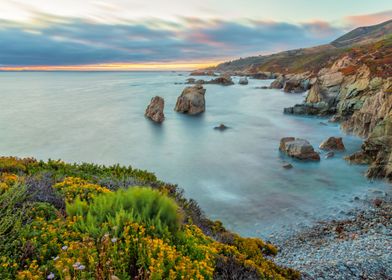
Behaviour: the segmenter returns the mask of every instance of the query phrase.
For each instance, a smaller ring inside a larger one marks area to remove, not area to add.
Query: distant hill
[[[364,44],[372,42],[377,40],[383,39],[383,37],[387,37],[388,35],[392,34],[392,20],[391,20],[375,25],[371,26],[361,27],[355,29],[333,41],[330,44],[336,47],[345,47],[354,45],[359,44]]]
[[[221,72],[230,72],[243,71],[251,73],[261,71],[265,71],[283,73],[296,73],[308,71],[315,72],[327,65],[330,60],[332,60],[356,45],[364,45],[373,42],[391,38],[392,34],[392,20],[377,25],[357,28],[342,36],[329,44],[319,46],[315,47],[291,50],[264,56],[254,56],[235,60],[222,63],[209,69]]]

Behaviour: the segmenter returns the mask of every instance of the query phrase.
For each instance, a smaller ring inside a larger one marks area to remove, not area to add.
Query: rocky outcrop
[[[211,70],[206,70],[208,71],[202,70],[195,70],[190,73],[191,76],[216,76],[215,72]]]
[[[390,112],[386,118],[378,123],[369,135],[362,145],[361,150],[346,158],[349,162],[353,163],[362,164],[370,164],[367,173],[367,177],[372,177],[387,178],[392,181],[392,112]]]
[[[273,89],[282,89],[284,86],[286,79],[284,75],[282,75],[278,76],[270,85],[270,88]]]
[[[320,144],[319,148],[323,150],[331,151],[335,150],[336,151],[341,151],[345,150],[345,145],[344,147],[343,141],[341,137],[330,137],[324,141]]]
[[[332,109],[330,107],[327,103],[323,102],[319,102],[317,103],[307,103],[297,104],[292,107],[290,107],[284,108],[284,112],[285,114],[306,115],[319,115],[323,116],[333,114],[335,111]]]
[[[153,121],[158,123],[162,123],[164,121],[165,117],[163,112],[164,108],[164,100],[162,97],[156,96],[152,98],[150,103],[147,108],[145,112],[145,116],[149,118]]]
[[[188,114],[193,115],[201,113],[205,111],[205,95],[206,89],[204,89],[202,85],[196,85],[194,86],[185,88],[180,96],[178,97],[176,105],[174,109],[175,111]]]
[[[248,83],[248,79],[245,77],[241,77],[239,80],[239,84],[242,85],[247,85]]]
[[[342,56],[329,66],[322,69],[317,73],[315,80],[303,104],[299,104],[289,108],[285,108],[284,112],[289,114],[310,115],[332,115],[331,120],[338,121],[345,132],[354,134],[366,138],[360,151],[346,158],[351,163],[369,164],[367,175],[373,177],[392,178],[392,158],[391,154],[392,144],[392,64],[378,61],[381,57],[385,61],[386,57],[392,58],[391,49],[384,49],[381,55],[379,51],[380,47],[372,49],[357,50],[352,54]]]
[[[276,80],[271,83],[270,88],[278,89],[282,89],[285,91],[283,92],[292,93],[301,93],[307,91],[311,86],[314,81],[311,78],[311,73],[306,72],[304,73],[296,74],[292,74],[282,75],[277,77]]]
[[[187,79],[186,84],[197,84],[201,85],[206,84],[216,84],[226,86],[233,85],[234,83],[232,80],[231,76],[227,75],[222,75],[217,78],[207,81],[201,79],[197,80],[193,78],[191,78]]]
[[[283,152],[289,156],[300,160],[311,161],[319,161],[320,159],[320,155],[315,151],[313,147],[307,140],[298,138],[290,137],[281,138],[279,150]]]
[[[229,75],[222,75],[217,78],[214,79],[204,83],[208,84],[217,84],[225,86],[233,85],[234,83]]]
[[[248,75],[254,79],[258,79],[262,80],[269,79],[276,79],[278,75],[272,72],[257,72],[255,73],[249,73]]]

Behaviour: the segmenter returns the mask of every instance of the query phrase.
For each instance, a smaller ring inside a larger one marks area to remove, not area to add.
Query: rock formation
[[[320,159],[320,155],[315,151],[313,147],[307,140],[298,138],[290,137],[281,138],[279,150],[283,152],[289,156],[300,160],[311,161],[319,161]]]
[[[228,127],[222,123],[218,126],[214,127],[215,130],[218,130],[223,131],[229,128],[230,127]]]
[[[242,85],[247,85],[248,83],[248,79],[245,77],[241,77],[239,81],[239,84]]]
[[[208,84],[217,84],[225,86],[233,85],[234,83],[229,75],[222,75],[217,78],[214,79],[204,83]]]
[[[344,147],[343,141],[341,137],[330,137],[324,141],[320,144],[319,148],[323,150],[334,151],[332,150],[339,151],[345,150],[345,145]]]
[[[186,80],[186,84],[200,84],[198,85],[207,84],[217,84],[225,86],[233,85],[234,83],[229,75],[222,75],[214,79],[207,81],[201,79],[197,80],[193,78],[190,78]]]
[[[392,49],[386,45],[380,44],[376,48],[372,45],[368,45],[355,49],[351,53],[343,55],[328,66],[319,70],[315,77],[315,81],[308,94],[304,103],[283,109],[285,113],[294,114],[325,115],[331,115],[333,121],[339,121],[343,130],[366,138],[360,151],[346,158],[351,163],[366,163],[370,165],[367,173],[368,177],[380,177],[392,179],[392,64],[384,61],[392,58]]]
[[[176,105],[174,109],[175,111],[188,114],[193,115],[201,113],[205,111],[205,95],[206,89],[204,89],[202,85],[196,85],[194,86],[185,88],[180,96],[178,97]]]
[[[162,97],[156,96],[152,98],[150,103],[147,108],[145,112],[145,116],[158,123],[162,123],[164,121],[165,117],[163,112],[164,108],[164,100]]]
[[[195,70],[190,73],[191,76],[216,76],[215,72],[211,70]]]

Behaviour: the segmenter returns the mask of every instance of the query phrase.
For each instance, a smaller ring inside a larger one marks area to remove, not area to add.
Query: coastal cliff
[[[284,108],[284,113],[289,114],[304,115],[329,116],[331,121],[339,122],[343,131],[365,138],[361,151],[346,158],[350,163],[369,164],[367,176],[373,178],[386,178],[392,181],[392,20],[377,25],[357,28],[328,44],[312,48],[293,50],[265,56],[250,57],[223,63],[215,67],[214,71],[265,79],[276,77],[270,88],[281,89],[288,93],[298,93],[308,91],[305,102],[288,108]]]
[[[355,47],[343,54],[338,58],[330,62],[328,66],[323,68],[315,75],[313,84],[308,93],[304,103],[285,109],[285,113],[310,115],[331,116],[331,121],[341,122],[341,127],[345,132],[354,134],[365,138],[362,150],[346,158],[353,163],[365,163],[370,165],[366,176],[392,179],[392,157],[391,153],[392,147],[392,39],[386,39],[367,45]]]

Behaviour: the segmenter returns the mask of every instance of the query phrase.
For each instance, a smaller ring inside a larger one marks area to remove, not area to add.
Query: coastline
[[[362,198],[355,197],[358,207],[346,212],[346,217],[338,220],[322,221],[311,227],[301,229],[288,238],[276,235],[269,240],[278,247],[279,253],[274,260],[277,264],[284,265],[302,272],[302,279],[388,279],[392,273],[392,257],[390,253],[392,249],[392,190],[385,192],[373,189],[372,193],[377,195],[370,197],[366,195]]]

